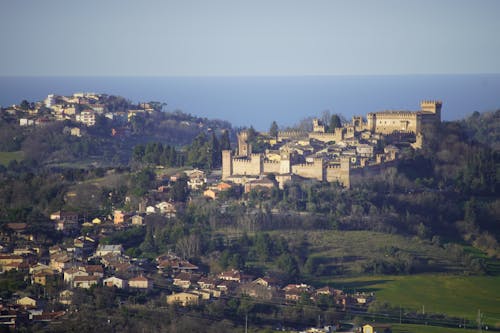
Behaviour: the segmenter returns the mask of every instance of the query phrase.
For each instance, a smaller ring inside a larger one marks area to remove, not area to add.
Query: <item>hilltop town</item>
[[[352,123],[326,131],[326,126],[317,119],[313,120],[313,132],[290,131],[278,133],[276,137],[267,136],[266,140],[271,148],[259,153],[254,153],[246,131],[238,133],[238,147],[236,155],[229,150],[222,151],[222,179],[238,183],[250,182],[271,173],[282,189],[287,182],[297,179],[313,179],[318,181],[337,182],[348,188],[362,181],[363,177],[379,173],[398,158],[401,146],[410,146],[415,149],[421,149],[425,130],[435,129],[441,121],[441,113],[442,101],[422,101],[420,111],[387,111],[368,113],[366,122],[361,116],[353,117]]]

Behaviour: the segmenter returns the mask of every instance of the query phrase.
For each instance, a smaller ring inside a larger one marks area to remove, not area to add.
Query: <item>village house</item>
[[[62,291],[59,294],[59,302],[62,304],[67,305],[71,305],[73,296],[73,291],[67,289]]]
[[[188,177],[187,186],[188,184],[189,189],[193,190],[197,190],[202,188],[204,186],[207,181],[206,177],[205,172],[198,169],[193,169],[195,170],[191,170],[185,171]]]
[[[103,285],[107,287],[115,287],[119,289],[126,289],[128,286],[128,281],[125,279],[120,278],[116,276],[112,276],[103,280]]]
[[[89,276],[89,273],[79,267],[75,266],[64,270],[63,275],[64,282],[70,284],[74,281],[74,278],[78,276]]]
[[[137,276],[137,277],[130,279],[128,283],[130,288],[147,290],[151,290],[153,287],[153,281],[143,276]]]
[[[143,217],[140,215],[133,215],[131,219],[132,225],[144,225],[144,217]]]
[[[173,281],[173,285],[177,286],[183,289],[188,289],[197,283],[197,282],[200,278],[200,274],[194,274],[185,272],[181,272],[175,276]]]
[[[370,324],[366,324],[362,326],[363,330],[362,333],[392,333],[392,326],[388,324],[384,324],[372,323]]]
[[[91,288],[91,287],[99,284],[100,278],[101,277],[95,276],[75,276],[73,280],[73,284],[72,284],[74,288],[80,288],[87,289]]]
[[[175,293],[166,297],[167,304],[171,305],[172,304],[178,304],[185,307],[191,305],[198,305],[200,300],[200,295],[198,294],[187,292],[183,292],[179,293]]]
[[[293,302],[299,301],[302,296],[302,295],[306,295],[310,296],[314,289],[313,287],[306,284],[290,284],[286,286],[283,289],[285,293],[285,299],[288,301],[295,301]]]
[[[110,254],[113,255],[121,255],[123,252],[123,247],[121,244],[111,245],[99,244],[95,253],[96,256],[103,257]]]
[[[11,254],[0,254],[0,272],[3,272],[11,270],[18,270],[24,268],[29,268],[27,260],[24,256]]]
[[[169,202],[163,201],[158,203],[154,206],[158,209],[159,213],[164,215],[168,217],[175,217],[177,210],[174,204]]]
[[[113,223],[116,224],[123,224],[130,216],[130,214],[126,213],[121,210],[115,210],[114,212],[113,219]]]
[[[38,302],[36,299],[26,296],[21,298],[16,301],[16,304],[20,305],[24,307],[36,307],[38,306]]]
[[[228,271],[222,272],[218,275],[218,278],[222,280],[233,281],[240,283],[250,282],[252,278],[252,276],[245,274],[244,274],[239,270],[233,269]]]

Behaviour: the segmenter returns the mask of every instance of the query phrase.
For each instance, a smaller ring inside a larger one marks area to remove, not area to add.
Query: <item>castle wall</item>
[[[324,173],[323,161],[320,159],[315,159],[313,163],[300,164],[292,165],[292,173],[300,176],[305,178],[309,178],[316,179],[321,181],[325,180]]]
[[[261,154],[253,154],[248,158],[232,158],[232,165],[233,175],[251,175],[256,176],[261,175],[263,170],[262,165],[262,158]]]
[[[274,161],[264,161],[263,164],[263,173],[272,173],[276,174],[280,173],[280,162]]]
[[[350,160],[347,156],[347,158],[342,158],[340,165],[336,166],[328,166],[326,169],[326,181],[331,182],[339,182],[343,186],[350,189],[351,183],[351,171]]]
[[[323,142],[328,142],[333,141],[338,142],[342,140],[342,132],[337,132],[336,130],[336,133],[327,133],[315,132],[309,133],[309,139],[314,139]]]

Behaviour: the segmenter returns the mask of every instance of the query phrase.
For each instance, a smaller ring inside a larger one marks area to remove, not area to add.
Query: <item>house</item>
[[[61,304],[70,305],[71,305],[72,301],[73,293],[71,290],[64,290],[59,293],[59,301]]]
[[[48,270],[39,271],[36,273],[32,275],[32,283],[33,283],[39,284],[44,286],[48,283],[46,282],[55,275],[54,271],[52,269],[48,269]]]
[[[114,276],[112,276],[103,280],[103,285],[109,287],[115,287],[119,289],[124,289],[128,287],[128,282],[126,279],[122,279],[118,277]]]
[[[196,284],[200,277],[199,275],[190,273],[182,272],[178,274],[174,277],[174,279],[173,284],[181,288],[185,289],[189,289],[192,285]]]
[[[53,255],[51,255],[50,262],[50,267],[60,272],[72,266],[72,259],[68,254],[64,252],[59,252],[61,253],[56,253]]]
[[[68,283],[72,283],[77,276],[89,276],[90,274],[83,270],[78,267],[72,267],[64,271],[63,276],[64,282]]]
[[[128,282],[130,288],[141,289],[149,290],[153,288],[153,281],[143,276],[139,276],[129,280],[129,284]]]
[[[247,295],[251,297],[261,299],[270,300],[275,296],[277,295],[277,288],[269,287],[259,284],[251,282],[252,283],[246,283],[241,285],[239,289],[240,293],[244,295]]]
[[[238,270],[233,269],[228,271],[223,272],[218,275],[219,279],[224,280],[230,281],[234,281],[238,283],[241,283],[250,282],[252,277],[250,275],[246,275],[242,273],[242,272]]]
[[[167,304],[178,304],[182,306],[197,305],[199,304],[200,296],[200,295],[193,293],[186,292],[182,292],[180,293],[175,293],[171,295],[167,296],[166,301],[167,299]]]
[[[81,249],[82,253],[88,254],[92,253],[95,248],[96,244],[96,242],[93,238],[86,236],[80,236],[76,238],[75,238],[73,242],[74,243],[74,247],[78,249]]]
[[[114,213],[114,218],[113,220],[114,224],[121,224],[125,222],[129,217],[129,214],[126,213],[120,210],[115,210]]]
[[[153,214],[156,213],[156,209],[155,206],[152,206],[150,205],[146,207],[145,211],[147,215]]]
[[[214,278],[208,277],[203,277],[199,279],[197,283],[201,289],[215,289],[218,284],[221,281],[219,280]]]
[[[144,218],[140,215],[133,215],[131,219],[132,225],[144,225]]]
[[[362,326],[363,328],[363,333],[392,333],[392,326],[388,324],[379,324],[373,323],[371,324],[366,324]]]
[[[169,202],[164,201],[155,205],[155,206],[159,211],[160,213],[165,215],[168,217],[175,217],[177,210],[174,204]]]
[[[273,287],[280,288],[281,283],[279,279],[273,277],[266,276],[264,277],[255,279],[255,280],[251,282],[254,284],[258,284],[267,287]]]
[[[16,304],[20,305],[24,307],[36,307],[38,304],[37,300],[33,298],[29,297],[26,296],[21,298],[16,301]]]
[[[204,172],[200,170],[196,169],[192,170],[185,171],[188,177],[187,186],[188,184],[189,189],[194,190],[196,190],[201,189],[206,182],[207,180]]]
[[[15,269],[16,270],[20,269],[21,268],[26,265],[27,265],[27,261],[26,258],[20,255],[8,254],[0,254],[0,272],[3,272]]]
[[[121,255],[123,252],[123,247],[121,244],[113,245],[108,245],[100,244],[97,248],[95,255],[98,256],[103,257],[110,254],[115,255]]]
[[[73,280],[73,287],[76,288],[81,288],[88,289],[94,286],[98,285],[99,281],[100,281],[100,277],[96,276],[75,276]]]
[[[312,287],[306,284],[290,284],[283,288],[283,289],[285,293],[285,300],[291,301],[295,302],[301,300],[300,299],[304,294],[308,295],[313,291]]]
[[[219,193],[219,191],[212,189],[208,189],[203,192],[203,196],[210,198],[214,200],[218,197]]]
[[[100,265],[86,265],[81,268],[85,271],[85,272],[92,276],[97,276],[101,278],[103,278],[104,274],[104,271],[102,266]]]
[[[54,221],[55,223],[55,229],[59,231],[68,232],[74,231],[78,226],[78,214],[74,212],[56,211],[58,212],[55,212],[50,215],[50,219]]]

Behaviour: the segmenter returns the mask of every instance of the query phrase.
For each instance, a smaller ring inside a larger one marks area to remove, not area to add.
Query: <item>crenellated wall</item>
[[[313,163],[297,164],[291,166],[292,173],[300,176],[305,178],[309,178],[316,179],[320,181],[325,180],[324,171],[324,164],[322,159],[314,159]]]
[[[233,175],[252,175],[257,176],[262,174],[263,170],[262,155],[260,154],[251,154],[249,158],[232,158],[232,165]]]
[[[280,173],[280,162],[278,161],[264,161],[263,164],[263,173],[272,173],[276,174]]]

